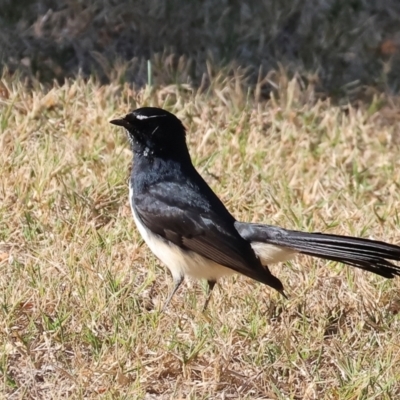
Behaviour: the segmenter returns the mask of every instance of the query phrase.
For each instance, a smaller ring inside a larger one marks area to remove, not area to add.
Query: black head
[[[174,157],[186,156],[187,150],[185,135],[185,128],[179,119],[171,113],[163,109],[152,107],[144,107],[135,110],[122,118],[110,121],[112,124],[124,127],[127,131],[134,152],[148,156]]]

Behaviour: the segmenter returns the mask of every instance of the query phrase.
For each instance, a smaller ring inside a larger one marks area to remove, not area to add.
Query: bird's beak
[[[129,130],[132,126],[131,125],[126,119],[122,118],[120,119],[116,119],[109,121],[112,124],[119,126],[121,126]]]

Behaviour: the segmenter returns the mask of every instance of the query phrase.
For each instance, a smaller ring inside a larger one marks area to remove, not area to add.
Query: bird
[[[400,246],[370,239],[339,235],[291,230],[270,225],[237,221],[194,167],[186,142],[186,129],[180,119],[165,109],[154,107],[141,107],[117,119],[112,119],[110,123],[125,128],[133,155],[133,162],[129,183],[129,200],[134,220],[142,237],[152,252],[170,270],[174,284],[162,310],[167,308],[185,277],[208,281],[207,295],[203,309],[207,308],[212,291],[219,278],[236,274],[241,274],[271,287],[286,297],[282,282],[270,272],[268,266],[275,263],[288,261],[301,254],[342,263],[369,271],[386,278],[393,278],[400,275],[400,267],[390,261],[400,261]]]

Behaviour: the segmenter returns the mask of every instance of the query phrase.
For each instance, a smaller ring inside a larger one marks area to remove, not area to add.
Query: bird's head
[[[119,119],[110,120],[112,124],[124,127],[126,130],[134,152],[145,156],[174,157],[186,156],[187,150],[185,135],[186,131],[181,121],[173,114],[161,108],[149,107],[144,107],[135,110]]]

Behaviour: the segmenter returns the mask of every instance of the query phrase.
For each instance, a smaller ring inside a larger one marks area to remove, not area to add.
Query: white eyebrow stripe
[[[150,119],[151,118],[166,117],[166,115],[158,115],[148,116],[142,115],[138,114],[140,115],[136,115],[136,118],[140,120]]]

